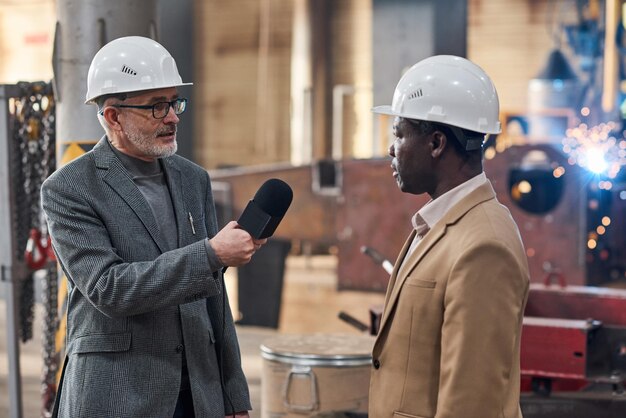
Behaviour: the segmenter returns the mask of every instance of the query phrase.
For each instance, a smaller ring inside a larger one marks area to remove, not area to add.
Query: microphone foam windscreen
[[[265,213],[275,217],[282,217],[284,216],[292,201],[293,197],[293,192],[290,186],[282,180],[273,178],[266,181],[257,191],[253,199]]]

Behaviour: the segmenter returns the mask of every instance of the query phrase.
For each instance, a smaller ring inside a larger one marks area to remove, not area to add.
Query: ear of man
[[[438,130],[436,130],[431,134],[430,143],[429,142],[430,147],[431,157],[436,159],[441,157],[443,155],[444,151],[448,145],[449,140],[446,134]]]
[[[456,136],[454,132],[445,125],[437,125],[435,132],[443,136],[444,140],[444,148],[449,156],[453,156],[465,161],[471,161],[482,158],[482,150],[467,151]],[[444,149],[438,155],[443,156]]]
[[[121,131],[122,129],[118,118],[119,112],[114,108],[110,106],[105,107],[102,114],[110,129],[116,131]]]

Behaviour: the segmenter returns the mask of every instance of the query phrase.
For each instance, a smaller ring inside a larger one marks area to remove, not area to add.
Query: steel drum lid
[[[367,365],[371,363],[371,353],[374,342],[374,336],[339,334],[289,334],[264,341],[260,348],[262,356],[265,359],[302,366],[346,366],[350,367]]]

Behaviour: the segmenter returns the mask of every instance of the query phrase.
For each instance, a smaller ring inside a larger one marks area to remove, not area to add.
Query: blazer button
[[[378,359],[374,359],[373,362],[373,366],[375,369],[379,369],[380,367],[380,361]]]
[[[179,344],[175,349],[176,353],[182,353],[184,348],[185,347],[181,344]]]

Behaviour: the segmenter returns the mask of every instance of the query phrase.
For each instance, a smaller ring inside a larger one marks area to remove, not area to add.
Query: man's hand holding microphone
[[[267,238],[271,237],[288,209],[293,198],[293,192],[289,185],[280,179],[270,179],[265,182],[250,201],[237,221],[231,221],[211,239],[209,243],[224,266],[223,272],[229,266],[240,266],[249,262],[253,254],[263,245],[267,242]]]
[[[211,239],[209,241],[210,244],[218,258],[224,266],[228,266],[237,267],[248,263],[253,255],[261,246],[267,242],[267,238],[261,239],[254,239],[250,234],[240,227],[236,221],[231,221]]]

